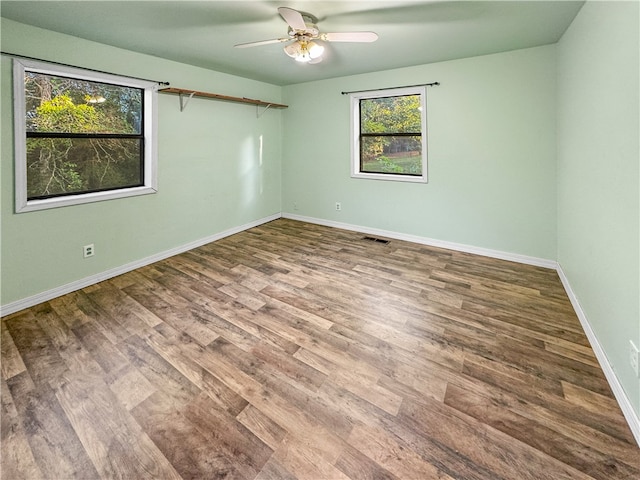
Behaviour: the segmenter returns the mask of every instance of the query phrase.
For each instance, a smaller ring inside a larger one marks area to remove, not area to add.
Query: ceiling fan
[[[288,36],[274,39],[238,44],[234,46],[238,48],[246,48],[276,43],[291,42],[284,47],[285,53],[299,62],[312,64],[321,62],[324,51],[324,46],[316,41],[337,42],[375,42],[378,38],[378,34],[369,31],[330,33],[321,33],[317,26],[317,18],[307,12],[301,12],[285,7],[279,7],[278,12],[288,25]]]

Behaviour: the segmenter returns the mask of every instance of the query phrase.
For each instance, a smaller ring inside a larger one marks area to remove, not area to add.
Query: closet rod
[[[241,103],[274,108],[288,108],[288,105],[242,97],[235,97],[218,94],[171,87],[169,88],[160,89],[159,92],[162,93],[176,94],[181,96],[183,95],[193,96],[237,103]]]

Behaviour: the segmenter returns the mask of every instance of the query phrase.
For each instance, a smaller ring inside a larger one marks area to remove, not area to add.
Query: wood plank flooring
[[[640,479],[640,452],[554,271],[393,240],[387,244],[364,239],[362,234],[281,219],[14,314],[2,319],[2,479],[357,479]]]

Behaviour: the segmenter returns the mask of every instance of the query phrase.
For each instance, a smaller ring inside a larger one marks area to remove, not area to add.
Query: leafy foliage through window
[[[155,150],[152,136],[154,115],[155,92],[150,83],[127,80],[125,85],[119,77],[33,62],[14,63],[16,81],[21,83],[16,89],[16,188],[17,208],[59,206],[55,199],[71,204],[155,191],[154,162]]]
[[[426,181],[426,142],[424,137],[425,127],[424,102],[424,88],[419,88],[382,91],[352,96],[352,153],[353,159],[352,176],[359,177],[385,179],[399,179],[413,181]]]

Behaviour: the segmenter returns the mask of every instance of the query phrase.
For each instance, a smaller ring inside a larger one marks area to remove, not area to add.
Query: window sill
[[[427,177],[425,175],[417,176],[400,175],[392,174],[387,174],[365,173],[358,172],[356,173],[352,173],[350,177],[355,178],[375,180],[394,181],[414,183],[428,183]]]
[[[27,212],[68,206],[122,198],[156,193],[157,189],[147,186],[137,187],[115,190],[82,194],[60,197],[38,200],[30,200],[21,205],[16,205],[16,213],[23,213]]]

